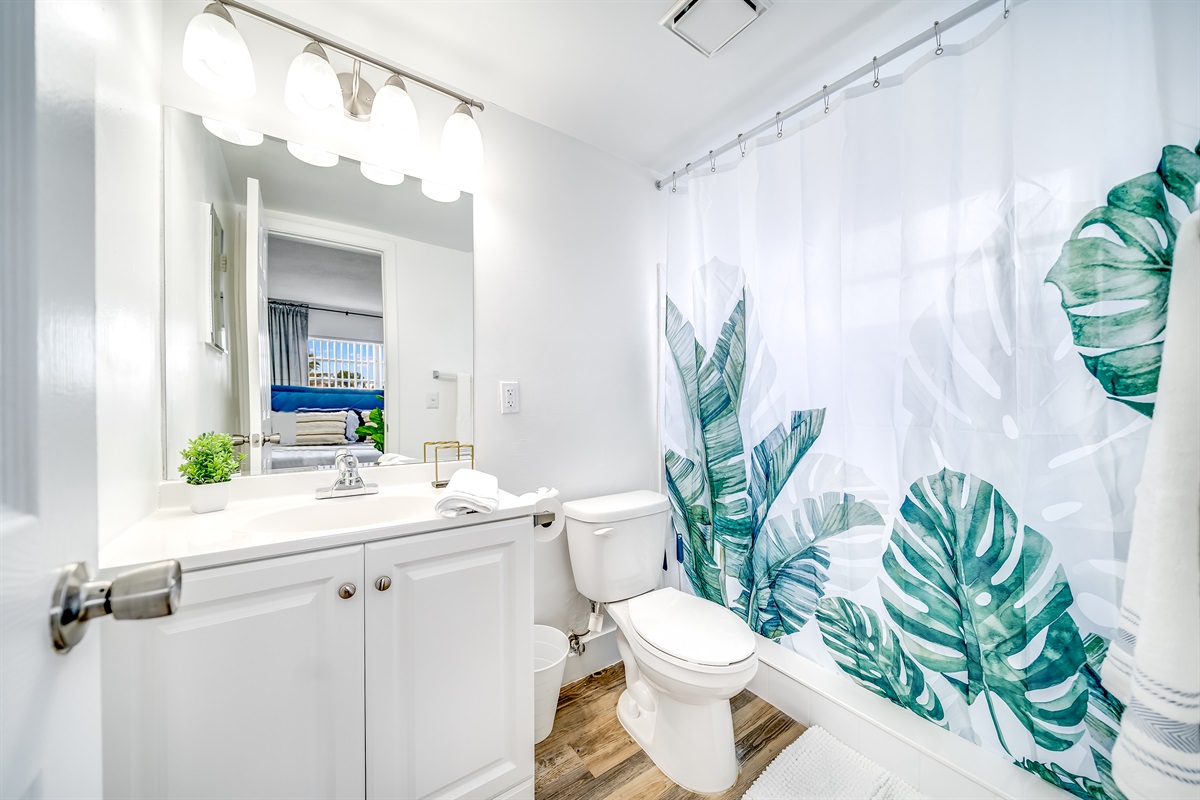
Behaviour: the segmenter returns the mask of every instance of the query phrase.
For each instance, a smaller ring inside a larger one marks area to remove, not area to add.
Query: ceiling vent
[[[658,23],[669,29],[698,51],[709,58],[766,11],[770,4],[770,0],[679,0]]]

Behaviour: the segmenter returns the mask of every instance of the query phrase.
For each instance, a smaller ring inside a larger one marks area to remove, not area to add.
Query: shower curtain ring
[[[830,109],[829,108],[828,85],[824,85],[822,91],[823,98],[824,102],[824,113],[828,114]]]
[[[710,160],[710,172],[714,173],[716,172],[714,151],[710,150],[709,154]]]
[[[777,138],[783,138],[783,123],[781,117],[781,112],[777,112],[776,116],[777,128]]]
[[[873,87],[877,89],[880,85],[879,75],[878,58],[873,56],[873,68],[874,76]]]
[[[941,55],[944,51],[942,46],[939,28],[940,21],[935,21],[934,26],[935,43],[936,43],[935,55]]]
[[[738,141],[741,157],[744,158],[746,154],[746,145],[743,139],[743,134],[739,133],[738,136]]]
[[[690,161],[685,166],[685,174],[690,177],[690,169],[692,165]]]
[[[1009,0],[1004,0],[1004,4],[1003,17],[1004,19],[1008,19],[1010,14],[1010,9],[1008,8]]]
[[[671,189],[671,193],[677,193],[676,182],[676,173],[674,170],[672,174]]]

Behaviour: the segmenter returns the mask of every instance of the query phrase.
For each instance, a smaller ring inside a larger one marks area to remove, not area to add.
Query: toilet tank
[[[668,498],[658,493],[642,490],[563,503],[570,557],[576,585],[582,595],[594,601],[613,602],[633,597],[658,588],[661,580],[670,511]]]

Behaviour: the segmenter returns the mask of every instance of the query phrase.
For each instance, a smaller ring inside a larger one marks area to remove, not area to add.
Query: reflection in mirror
[[[368,180],[358,164],[344,159],[324,169],[296,159],[285,142],[266,137],[260,146],[235,145],[211,135],[199,117],[167,107],[164,122],[164,391],[166,414],[165,478],[177,478],[178,452],[198,433],[218,431],[247,436],[243,474],[332,467],[335,452],[346,447],[363,463],[421,461],[424,441],[472,441],[472,198],[465,194],[452,203],[437,203],[422,194],[418,180],[386,185]]]

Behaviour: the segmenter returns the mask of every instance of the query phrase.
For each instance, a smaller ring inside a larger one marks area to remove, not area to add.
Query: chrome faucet
[[[378,493],[378,485],[364,482],[359,472],[359,463],[357,457],[344,448],[340,448],[335,455],[334,464],[338,471],[338,476],[333,485],[327,488],[318,488],[316,492],[316,499],[323,499],[373,494]]]

